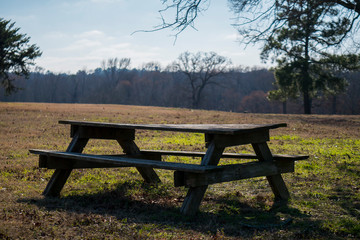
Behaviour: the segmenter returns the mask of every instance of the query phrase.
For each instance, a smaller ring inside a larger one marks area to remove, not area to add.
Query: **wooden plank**
[[[162,181],[160,179],[154,170],[148,165],[146,166],[136,166],[138,171],[141,175],[143,177],[144,181],[151,184],[155,184]],[[125,154],[132,155],[137,154],[141,154],[139,149],[133,140],[125,140],[121,138],[117,139],[118,143],[122,147]]]
[[[55,197],[59,196],[61,191],[63,188],[67,180],[71,173],[72,169],[71,167],[67,169],[56,169],[42,194],[46,196],[50,196]],[[69,152],[76,152],[81,153],[86,145],[89,139],[85,138],[80,138],[79,135],[75,134],[75,135],[68,147],[66,151]],[[40,158],[39,159],[39,164],[40,166],[47,162],[44,158],[44,157]],[[70,163],[70,165],[72,164],[74,163]]]
[[[281,175],[277,174],[278,175],[267,176],[267,179],[275,196],[276,201],[277,200],[287,200],[291,197],[285,183]],[[252,144],[253,148],[254,148],[255,152],[259,158],[259,161],[267,162],[271,162],[273,161],[273,157],[269,148],[266,142],[262,143],[260,143]]]
[[[81,138],[79,135],[75,135],[69,145],[66,150],[66,152],[74,152],[81,153],[87,144],[89,140],[88,138]]]
[[[71,173],[72,169],[56,169],[53,174],[48,183],[42,194],[43,195],[47,197],[59,197],[60,195],[60,193],[64,186],[67,180]]]
[[[206,186],[192,187],[189,188],[186,196],[180,210],[181,213],[188,216],[192,216],[196,214],[196,213],[199,209],[200,204],[202,200],[207,189],[207,184]]]
[[[182,214],[189,215],[193,215],[198,211],[199,207],[207,188],[207,184],[203,186],[195,187],[190,187],[185,198],[182,206],[180,210]],[[215,166],[217,165],[224,150],[224,147],[219,147],[213,142],[211,143],[210,143],[207,151],[201,163],[202,167],[206,167]]]
[[[165,162],[153,160],[132,158],[124,157],[113,156],[95,155],[76,153],[61,152],[44,150],[30,150],[31,153],[36,154],[42,155],[54,159],[51,161],[82,161],[95,163],[100,164],[110,164],[115,165],[119,167],[125,166],[142,167],[149,167],[161,169],[174,170],[190,172],[194,172],[201,173],[216,168],[216,166],[205,166],[193,164],[189,164],[170,162]]]
[[[132,124],[110,123],[95,122],[77,121],[62,120],[58,122],[61,124],[70,124],[76,126],[86,126],[106,128],[110,128],[115,129],[115,128],[126,129],[133,129],[156,130],[168,131],[187,132],[205,133],[214,134],[230,134],[230,135],[248,132],[256,131],[262,129],[273,129],[281,127],[285,127],[288,125],[286,123],[272,124]]]
[[[91,161],[81,160],[76,160],[68,158],[62,157],[48,156],[44,156],[44,155],[40,157],[45,157],[46,159],[46,165],[41,166],[42,168],[53,169],[76,169],[97,168],[112,168],[127,167],[131,167],[128,165],[123,164],[123,165],[107,163],[100,163]]]
[[[204,186],[212,184],[232,181],[256,177],[277,175],[281,173],[286,173],[294,171],[294,161],[288,161],[286,162],[255,162],[240,164],[229,165],[219,166],[216,169],[210,170],[204,173],[198,173],[180,172],[178,171],[174,172],[174,183],[176,187],[180,186],[191,187],[195,187]]]
[[[48,157],[43,155],[39,155],[39,168],[47,168],[48,164]],[[31,149],[29,152],[32,153],[33,153]]]
[[[135,130],[133,129],[128,129],[110,128],[95,126],[84,126],[72,125],[71,128],[71,132],[70,134],[72,138],[75,134],[79,134],[80,139],[81,138],[98,139],[113,139],[134,140],[135,138]]]
[[[214,141],[215,144],[220,147],[226,147],[235,146],[253,143],[258,143],[265,142],[270,140],[269,134],[269,130],[267,129],[263,129],[252,132],[249,132],[241,133],[234,135],[212,134],[206,134],[205,137],[207,147],[210,142]]]
[[[119,166],[119,164],[90,162],[83,160],[70,160],[66,158],[57,157],[41,155],[40,154],[39,158],[42,159],[42,164],[38,164],[40,168],[55,169],[74,169],[97,168],[109,168],[128,167],[132,167],[129,165],[123,165]],[[161,161],[161,156],[160,156],[156,154],[144,154],[140,155],[99,155],[101,156],[108,157],[106,156],[113,157],[122,157],[144,159],[148,159],[152,160]]]
[[[166,155],[173,156],[177,156],[198,157],[205,157],[205,152],[182,151],[177,151],[157,150],[141,150],[141,153],[145,154],[147,153],[151,153],[158,154],[166,156]],[[290,160],[295,161],[308,159],[310,157],[306,155],[296,155],[278,154],[274,154],[273,157],[274,160]],[[255,154],[239,153],[223,153],[221,157],[222,158],[246,159],[258,159],[257,155]]]

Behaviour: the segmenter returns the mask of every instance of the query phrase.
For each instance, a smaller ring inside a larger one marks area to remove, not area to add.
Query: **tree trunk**
[[[196,94],[193,90],[192,97],[192,107],[193,109],[197,109],[198,107],[198,101],[196,97]]]
[[[309,95],[308,91],[304,91],[303,102],[304,100],[304,114],[311,114],[311,110],[312,100]]]
[[[337,98],[335,95],[334,95],[332,99],[332,114],[336,114],[337,110],[336,112]]]
[[[304,102],[304,113],[307,114],[311,114],[311,100],[310,93],[309,93],[312,80],[309,73],[310,65],[310,60],[309,51],[310,53],[309,45],[311,32],[310,27],[310,18],[311,20],[310,12],[308,12],[307,22],[305,26],[305,47],[304,51],[305,59],[303,67],[303,86],[302,86]],[[312,8],[307,8],[310,9]]]
[[[287,103],[285,100],[283,103],[282,101],[283,113],[283,114],[287,114]]]

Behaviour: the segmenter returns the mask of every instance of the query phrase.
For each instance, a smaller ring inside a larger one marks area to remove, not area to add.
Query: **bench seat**
[[[148,151],[141,151],[141,154],[133,155],[96,155],[79,153],[32,149],[30,152],[39,155],[39,166],[43,168],[54,169],[98,168],[129,167],[146,167],[158,169],[174,170],[174,185],[179,186],[194,187],[249,178],[265,176],[270,176],[283,173],[294,172],[294,160],[305,159],[306,156],[278,155],[273,162],[264,162],[258,161],[238,164],[220,165],[216,166],[206,165],[208,166],[193,164],[169,162],[161,161],[161,156],[159,159],[159,154],[164,155],[172,155],[185,156],[202,157],[206,153],[198,152],[157,151],[146,150]],[[256,159],[256,156],[249,154],[223,154],[223,157]]]
[[[89,164],[92,168],[92,164],[96,164],[100,167],[149,167],[161,169],[174,170],[198,173],[202,173],[208,170],[216,168],[216,166],[204,166],[193,164],[187,164],[171,162],[165,162],[156,160],[140,159],[142,158],[124,157],[127,155],[95,155],[79,153],[67,152],[63,152],[47,150],[40,150],[34,149],[29,152],[40,155],[40,167],[48,168],[52,169],[56,169],[83,168],[89,168],[85,165]],[[82,165],[84,167],[79,167],[78,165]]]
[[[176,151],[154,150],[141,150],[141,153],[146,154],[156,154],[174,156],[178,156],[197,157],[205,157],[205,152],[182,151]],[[277,154],[273,154],[273,158],[275,161],[278,160],[293,160],[291,161],[305,160],[309,158],[309,156],[305,155],[297,155]],[[222,158],[246,159],[257,159],[259,158],[255,155],[257,154],[237,153],[222,153]]]

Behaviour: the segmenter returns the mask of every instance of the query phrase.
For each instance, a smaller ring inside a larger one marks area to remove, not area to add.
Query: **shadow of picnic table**
[[[259,231],[268,231],[272,232],[287,229],[292,232],[296,232],[296,237],[300,239],[310,237],[314,232],[318,230],[321,223],[318,221],[311,220],[310,216],[284,204],[275,204],[269,209],[265,211],[261,208],[251,206],[245,201],[235,200],[222,197],[205,197],[203,201],[210,201],[210,204],[221,204],[221,209],[215,213],[208,211],[200,211],[194,216],[185,216],[180,213],[179,209],[183,199],[176,199],[171,201],[165,196],[158,196],[158,200],[146,196],[142,199],[134,200],[128,192],[132,188],[131,183],[126,182],[118,185],[115,190],[89,194],[80,194],[67,196],[59,198],[50,197],[28,198],[19,199],[18,202],[32,204],[48,211],[64,211],[77,214],[94,214],[114,217],[118,220],[130,224],[134,223],[139,224],[145,224],[152,223],[160,226],[169,227],[185,230],[191,230],[204,233],[211,233],[216,234],[219,230],[226,236],[232,237],[243,236],[252,237]]]

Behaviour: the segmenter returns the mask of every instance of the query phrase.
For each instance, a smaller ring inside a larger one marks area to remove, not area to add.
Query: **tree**
[[[289,92],[289,95],[293,95],[298,92],[303,95],[304,111],[305,114],[310,114],[311,110],[312,100],[315,96],[319,96],[319,92],[328,93],[338,93],[345,90],[346,83],[345,79],[338,77],[334,69],[345,70],[356,69],[359,65],[359,57],[353,54],[341,55],[329,54],[324,51],[336,51],[337,46],[348,30],[348,20],[342,18],[338,21],[333,20],[339,18],[339,11],[333,11],[324,15],[331,7],[324,4],[319,7],[317,1],[313,0],[301,1],[294,3],[291,0],[279,7],[283,10],[278,10],[276,18],[279,22],[283,21],[282,27],[274,30],[270,35],[263,39],[264,43],[263,49],[261,55],[263,59],[268,59],[271,55],[279,65],[275,70],[275,74],[277,74],[277,85],[282,93]],[[332,18],[328,18],[325,16],[331,16]]]
[[[298,94],[298,90],[296,86],[296,82],[294,81],[293,80],[295,72],[293,72],[293,69],[288,65],[285,66],[276,68],[276,70],[274,69],[275,82],[274,84],[277,88],[276,90],[272,90],[268,92],[268,99],[276,101],[280,101],[282,104],[283,110],[283,114],[287,114],[287,101],[290,99],[295,99],[299,97]]]
[[[128,89],[131,84],[129,77],[130,73],[129,69],[131,64],[131,58],[109,58],[108,61],[104,60],[101,62],[101,66],[105,75],[106,80],[104,83],[107,88],[106,92],[102,93],[102,98],[109,103],[119,102],[120,103],[127,103],[130,93]],[[113,92],[117,94],[117,98],[111,97],[110,96]]]
[[[263,42],[262,60],[267,60],[271,57],[279,63],[276,71],[284,72],[285,69],[290,69],[295,72],[290,74],[297,78],[284,78],[296,82],[290,90],[302,93],[305,113],[311,113],[312,98],[320,91],[338,92],[344,89],[344,79],[338,77],[334,74],[327,74],[325,70],[320,68],[330,64],[337,65],[347,70],[348,67],[338,62],[342,58],[354,59],[355,54],[335,55],[329,57],[327,53],[332,52],[336,53],[350,44],[346,44],[348,40],[357,43],[355,37],[359,26],[360,10],[360,0],[316,0],[279,0],[275,1],[263,0],[229,0],[230,7],[238,17],[235,25],[242,37],[242,42],[246,44]],[[176,8],[176,16],[172,22],[168,23],[163,19],[163,27],[169,27],[176,31],[181,32],[188,26],[192,26],[198,14],[206,9],[209,4],[209,0],[183,1],[184,0],[170,1],[164,0],[163,3],[168,5],[163,11]],[[272,98],[284,97],[291,83],[285,85],[277,85],[280,89],[272,94]],[[357,51],[356,47],[350,48],[353,52]]]
[[[270,32],[274,29],[281,27],[281,23],[274,18],[284,4],[296,4],[307,1],[301,0],[248,0],[228,0],[229,6],[230,8],[237,17],[234,25],[238,27],[244,26],[248,28],[250,24],[255,24],[256,28],[250,28],[251,31],[258,32],[260,37],[263,32]],[[162,21],[160,25],[155,28],[155,30],[160,30],[165,28],[169,28],[175,31],[179,34],[188,27],[193,27],[196,19],[201,13],[207,10],[210,4],[210,0],[194,0],[190,1],[184,0],[161,0],[165,7],[159,11]],[[325,5],[331,6],[331,10],[340,11],[343,18],[347,18],[351,24],[348,27],[349,32],[353,29],[355,34],[359,24],[360,8],[360,0],[317,0],[315,7],[321,7]],[[174,9],[173,18],[169,21],[164,17],[164,13],[170,12]],[[327,12],[331,14],[331,11]]]
[[[213,52],[203,53],[205,52],[199,52],[195,54],[188,52],[183,52],[178,58],[172,65],[173,70],[183,73],[186,77],[190,85],[191,89],[192,108],[198,108],[200,103],[203,96],[203,92],[206,86],[213,84],[218,84],[216,77],[224,74],[227,68],[231,62],[230,60]]]
[[[309,10],[306,8],[298,8],[299,5],[306,5],[311,1],[312,10],[320,11],[325,20],[327,18],[329,24],[337,24],[341,22],[347,25],[343,30],[340,38],[337,38],[338,42],[332,42],[337,45],[344,42],[349,39],[350,36],[354,37],[357,33],[357,28],[359,27],[360,7],[360,0],[320,0],[316,1],[298,0],[243,0],[228,0],[233,13],[237,15],[235,26],[238,28],[239,32],[243,38],[243,42],[247,44],[257,42],[267,38],[275,31],[282,28],[283,24],[290,21],[294,18],[305,14]],[[293,11],[279,17],[279,15],[284,13],[284,8],[291,9],[297,8],[297,12]],[[333,31],[337,31],[334,27]]]
[[[129,69],[131,63],[131,59],[129,58],[119,58],[121,59],[115,58],[109,58],[107,61],[103,60],[101,64],[102,68],[105,73],[107,80],[109,81],[113,88],[117,87],[117,86],[121,80],[121,76],[124,71],[128,70],[128,67]]]
[[[6,20],[0,17],[0,84],[5,90],[6,95],[10,95],[12,93],[17,91],[18,89],[14,84],[14,76],[23,76],[28,77],[30,72],[30,66],[34,64],[34,59],[38,57],[42,54],[38,47],[35,45],[29,45],[30,38],[23,34],[18,33],[21,28],[14,27],[15,23],[13,23],[9,20]]]
[[[160,72],[161,70],[161,63],[160,63],[156,61],[149,61],[151,62],[144,63],[142,66],[142,70],[147,71],[154,72],[154,71],[156,72]]]
[[[250,95],[245,96],[241,101],[240,104],[241,107],[244,112],[261,113],[259,112],[267,113],[272,112],[271,110],[270,104],[266,97],[266,93],[260,90],[256,90],[256,91],[251,92]]]
[[[189,26],[193,27],[194,22],[200,12],[204,11],[208,8],[204,5],[210,0],[194,0],[190,1],[184,0],[161,0],[163,5],[165,5],[165,8],[159,11],[161,17],[162,23],[158,26],[155,27],[154,31],[162,30],[163,29],[170,28],[173,30],[177,31],[177,35],[183,31]],[[175,10],[174,16],[174,20],[169,22],[164,18],[163,14],[171,10]]]

